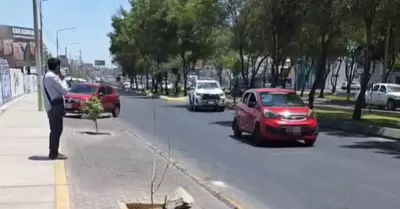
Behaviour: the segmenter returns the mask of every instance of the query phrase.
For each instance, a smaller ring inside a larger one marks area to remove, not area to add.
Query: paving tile
[[[4,187],[0,187],[0,204],[9,204],[34,203],[36,202],[43,203],[55,202],[55,186],[51,185],[47,186],[36,186],[14,187],[10,187],[6,188]]]
[[[63,151],[67,154],[69,158],[66,162],[72,205],[72,209],[87,209],[91,208],[102,209],[117,208],[116,204],[118,201],[125,202],[150,202],[150,185],[153,167],[154,153],[142,143],[129,134],[113,119],[102,120],[101,123],[107,129],[119,134],[112,136],[95,138],[77,134],[76,129],[90,128],[91,124],[84,121],[70,119],[66,121],[67,126],[65,130],[68,130],[63,141]],[[165,195],[170,193],[180,185],[195,197],[196,204],[195,208],[201,208],[226,209],[227,207],[176,169],[169,168],[159,190],[154,196],[155,202],[163,202]],[[160,179],[166,164],[165,159],[156,157],[156,167],[157,179]]]
[[[17,204],[1,204],[0,202],[0,209],[55,209],[55,203],[35,203]]]
[[[0,176],[0,186],[12,186],[35,185],[51,185],[55,183],[54,176],[54,172],[53,161],[47,161],[49,160],[41,161],[30,160],[26,157],[2,156],[0,158],[0,164],[4,168],[8,169],[1,169]]]

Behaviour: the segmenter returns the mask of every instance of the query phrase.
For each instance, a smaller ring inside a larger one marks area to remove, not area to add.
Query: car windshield
[[[219,87],[218,83],[214,82],[202,82],[197,84],[197,89],[212,89],[219,88]]]
[[[77,80],[71,80],[69,81],[66,82],[70,85],[71,88],[74,84],[75,85],[80,83],[84,83],[84,82]]]
[[[302,106],[300,107],[306,106],[306,105],[302,99],[297,94],[293,93],[270,93],[262,92],[264,93],[260,93],[260,99],[262,106],[267,107],[275,107],[294,106]]]
[[[400,86],[388,86],[388,90],[391,92],[400,92]]]
[[[88,94],[93,95],[96,91],[96,86],[87,85],[79,84],[74,84],[76,85],[72,85],[69,91],[69,92],[73,93],[82,94]]]

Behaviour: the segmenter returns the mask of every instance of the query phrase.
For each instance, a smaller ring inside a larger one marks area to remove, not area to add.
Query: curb
[[[325,120],[319,120],[318,122],[320,127],[325,128],[344,131],[354,133],[366,135],[379,137],[391,139],[400,141],[400,129],[389,128],[376,126],[374,125],[369,125],[357,122],[352,121],[332,120],[329,121]]]
[[[123,127],[125,127],[125,131],[126,131],[136,137],[136,138],[147,146],[157,154],[163,158],[174,167],[188,177],[212,195],[229,207],[229,208],[234,209],[244,209],[243,206],[242,206],[232,199],[224,195],[224,194],[217,190],[213,188],[210,184],[194,174],[187,169],[182,166],[179,162],[167,156],[154,145],[143,138],[139,135],[130,130],[129,129],[126,125],[120,122]]]
[[[29,94],[24,94],[20,95],[9,101],[5,103],[0,106],[0,111],[5,111],[11,106],[14,104],[18,103],[20,101],[24,98],[31,94],[31,93],[27,93]],[[37,92],[32,92],[32,93],[36,93]]]
[[[7,102],[0,106],[0,116],[6,112],[12,105],[16,104],[31,94],[35,93],[36,92],[32,92],[30,93],[21,95],[16,97],[12,100]]]
[[[128,209],[128,208],[125,203],[121,202],[117,202],[118,206],[119,209]]]
[[[160,95],[158,98],[166,101],[180,101],[184,102],[182,101],[187,101],[188,98],[186,97],[172,97]]]

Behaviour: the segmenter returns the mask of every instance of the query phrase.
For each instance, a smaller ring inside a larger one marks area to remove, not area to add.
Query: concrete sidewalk
[[[18,209],[54,209],[69,208],[69,196],[64,197],[62,196],[69,193],[65,190],[66,186],[64,165],[63,161],[51,161],[47,159],[48,147],[48,138],[49,126],[45,112],[37,112],[37,94],[33,93],[22,97],[7,108],[0,116],[0,167],[2,168],[0,174],[0,208],[9,209],[13,208]]]

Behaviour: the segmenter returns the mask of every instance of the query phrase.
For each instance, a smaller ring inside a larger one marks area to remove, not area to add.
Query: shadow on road
[[[373,150],[376,153],[389,155],[394,157],[392,158],[400,159],[400,142],[398,141],[363,141],[361,142],[355,142],[354,144],[341,146],[342,148],[357,149]]]
[[[188,105],[186,104],[166,104],[168,105],[164,105],[161,107],[170,108],[179,108],[188,109]]]
[[[321,128],[320,131],[321,132],[327,135],[329,135],[339,137],[361,137],[359,138],[365,137],[365,134],[361,134],[347,131],[339,130],[327,129]]]
[[[215,125],[219,125],[229,127],[233,126],[232,125],[232,120],[228,120],[230,121],[218,121],[210,123],[210,124]]]
[[[251,141],[250,135],[243,135],[239,138],[232,135],[229,136],[229,137],[239,142],[240,143],[246,144],[253,147],[262,148],[295,148],[302,147],[306,146],[302,143],[298,141],[269,141],[265,143],[261,146],[254,145]]]
[[[182,102],[176,102],[181,104],[167,104],[162,106],[162,107],[167,108],[179,108],[186,109],[191,112],[195,113],[212,112],[218,113],[219,111],[214,110],[216,109],[210,108],[202,108],[195,111],[190,110],[188,105],[186,104],[182,104]]]

